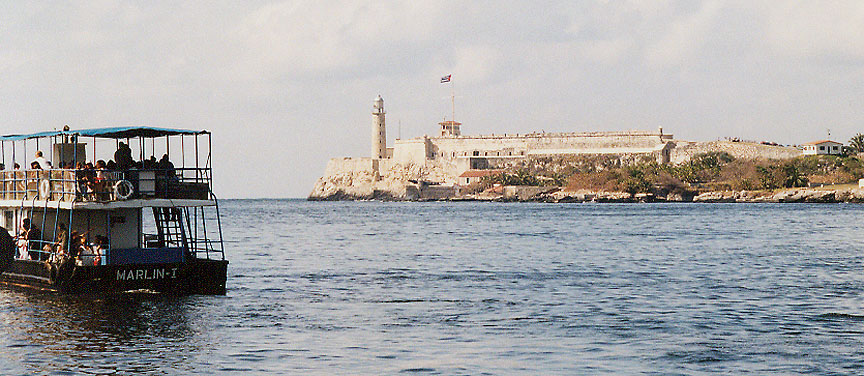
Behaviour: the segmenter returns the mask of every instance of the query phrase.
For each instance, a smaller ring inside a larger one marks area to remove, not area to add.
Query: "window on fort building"
[[[825,147],[823,146],[819,146],[819,150],[822,151],[826,150],[825,149]]]
[[[834,151],[838,150],[838,146],[833,146],[833,150],[836,150]]]

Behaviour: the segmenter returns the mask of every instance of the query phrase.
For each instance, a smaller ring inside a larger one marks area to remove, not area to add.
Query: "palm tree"
[[[785,178],[784,185],[786,188],[801,187],[807,186],[810,180],[804,175],[801,172],[796,166],[792,164],[788,164],[783,167]]]
[[[852,137],[849,141],[849,145],[852,150],[857,153],[859,153],[864,152],[864,136],[860,133],[858,133]]]

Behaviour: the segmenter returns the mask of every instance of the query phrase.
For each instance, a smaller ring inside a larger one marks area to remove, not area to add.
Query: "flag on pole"
[[[447,83],[451,81],[451,74],[449,74],[447,75],[442,77],[440,81],[442,83]]]

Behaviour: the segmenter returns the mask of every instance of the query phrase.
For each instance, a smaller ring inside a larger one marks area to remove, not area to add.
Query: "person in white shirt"
[[[45,170],[50,169],[52,168],[51,164],[52,163],[43,157],[43,153],[40,151],[36,151],[36,157],[33,161],[33,162],[38,163],[41,169]]]

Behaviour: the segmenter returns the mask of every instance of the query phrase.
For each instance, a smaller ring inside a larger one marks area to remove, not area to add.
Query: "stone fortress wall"
[[[425,137],[403,140],[396,140],[392,149],[392,158],[387,159],[388,163],[407,164],[434,164],[446,170],[448,178],[445,182],[452,182],[461,173],[470,169],[481,169],[507,165],[509,161],[541,156],[607,154],[649,157],[659,163],[668,162],[671,154],[672,136],[661,132],[631,131],[611,132],[538,133],[526,134],[510,134],[494,135]]]
[[[796,157],[802,155],[802,151],[794,147],[767,145],[749,142],[716,141],[704,142],[697,142],[676,140],[674,147],[671,148],[670,163],[677,164],[689,161],[694,155],[710,152],[725,152],[736,158],[743,159],[787,159]]]
[[[522,157],[532,155],[593,154],[604,154],[612,152],[639,153],[652,153],[663,149],[672,136],[656,132],[634,131],[618,132],[543,133],[491,135],[485,136],[462,136],[440,137],[430,139],[429,158],[455,159],[459,157],[482,156],[503,156]],[[401,142],[397,140],[394,149],[399,147]]]
[[[797,148],[728,141],[694,142],[674,139],[672,134],[665,134],[661,128],[656,131],[545,133],[463,136],[459,130],[445,129],[440,136],[396,140],[391,148],[386,146],[383,101],[379,95],[373,105],[372,146],[374,158],[334,158],[329,161],[325,174],[316,184],[309,199],[375,198],[411,199],[421,197],[424,187],[435,192],[442,191],[442,186],[454,186],[459,175],[468,170],[508,167],[528,158],[579,155],[610,155],[619,157],[622,163],[632,163],[636,161],[653,160],[659,163],[683,163],[698,154],[713,151],[724,151],[737,158],[755,158],[784,159],[802,155]]]

